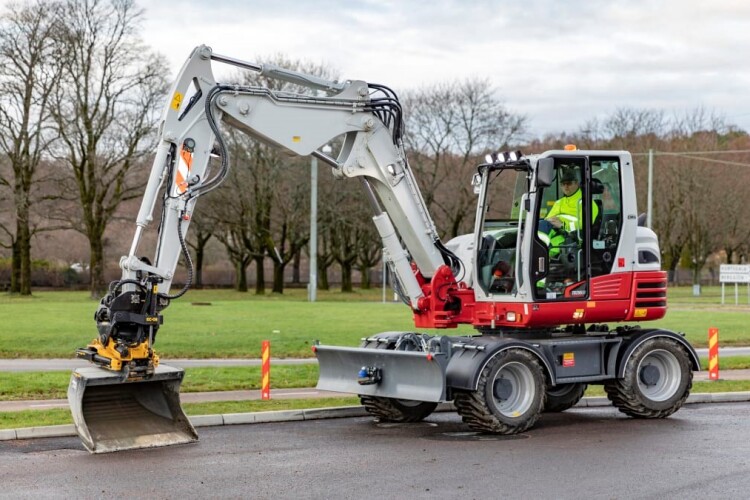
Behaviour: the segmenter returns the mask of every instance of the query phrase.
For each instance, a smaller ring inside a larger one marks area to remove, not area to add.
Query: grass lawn
[[[71,375],[70,371],[55,371],[53,372],[0,372],[0,401],[46,399],[65,399]],[[224,367],[220,368],[187,368],[180,392],[230,391],[235,390],[259,390],[261,386],[260,367]],[[307,364],[305,365],[273,365],[271,371],[271,383],[272,389],[316,387],[318,375],[318,364]]]
[[[338,398],[304,399],[292,399],[261,401],[236,401],[205,403],[189,403],[182,406],[187,415],[223,414],[298,409],[308,409],[328,407],[351,406],[359,405],[359,399],[355,397],[342,397]],[[50,410],[32,410],[16,412],[0,412],[0,429],[11,429],[27,427],[73,424],[69,409],[52,409]]]
[[[220,357],[259,357],[261,340],[271,340],[273,357],[313,357],[310,348],[313,339],[332,345],[355,346],[362,337],[384,331],[413,329],[411,313],[402,303],[381,303],[381,290],[360,291],[350,294],[320,291],[318,303],[307,303],[305,289],[289,289],[284,295],[270,294],[263,296],[226,290],[192,290],[183,298],[175,301],[165,312],[165,322],[158,334],[156,349],[164,357],[186,357],[197,358]],[[37,292],[30,298],[12,297],[5,294],[0,295],[0,357],[71,357],[76,348],[86,345],[95,335],[93,315],[98,303],[89,298],[87,292]],[[746,304],[720,306],[720,287],[704,288],[703,296],[694,298],[690,287],[669,289],[670,308],[664,320],[642,324],[649,327],[658,327],[684,332],[695,346],[706,346],[708,327],[719,327],[721,345],[750,345],[750,306]],[[458,329],[431,333],[470,334],[474,330],[467,326]]]
[[[315,304],[307,302],[305,290],[293,290],[283,296],[273,295],[259,297],[226,290],[209,291],[197,290],[174,302],[165,312],[165,322],[157,336],[156,347],[161,356],[198,358],[219,357],[260,357],[261,340],[272,341],[272,357],[312,357],[311,344],[316,338],[324,343],[351,346],[357,345],[361,337],[384,331],[412,329],[413,325],[409,309],[401,303],[384,303],[377,301],[380,292],[346,294],[336,293],[321,293],[321,300]],[[40,292],[29,298],[18,298],[0,294],[0,357],[72,357],[75,348],[85,346],[96,334],[93,316],[98,303],[88,298],[87,292]],[[191,305],[195,302],[212,305]]]

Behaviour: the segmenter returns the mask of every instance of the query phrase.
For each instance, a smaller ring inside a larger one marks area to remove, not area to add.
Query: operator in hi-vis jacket
[[[579,222],[582,218],[582,193],[577,169],[573,167],[563,168],[561,174],[561,185],[564,196],[556,201],[545,218],[539,224],[539,231],[547,234],[549,238],[550,258],[556,258],[560,252],[559,246],[565,241],[567,233],[573,233],[582,227]],[[592,204],[592,221],[598,217],[598,205]]]

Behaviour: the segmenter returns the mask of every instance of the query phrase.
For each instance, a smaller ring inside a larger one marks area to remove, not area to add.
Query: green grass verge
[[[57,371],[53,372],[0,372],[0,401],[46,399],[64,399],[66,395],[71,373],[67,371]],[[181,392],[196,392],[242,390],[255,390],[260,389],[261,380],[260,367],[224,367],[220,368],[189,368],[185,370],[185,377],[181,386]],[[274,365],[271,369],[271,380],[272,388],[279,389],[290,388],[313,387],[317,384],[318,374],[318,364],[312,363],[300,365]]]
[[[261,401],[237,401],[206,403],[192,403],[184,404],[183,408],[188,415],[201,415],[239,413],[299,409],[308,409],[329,407],[352,406],[359,405],[358,397],[338,397],[336,398],[304,399],[292,399]],[[69,409],[52,409],[50,410],[32,410],[16,412],[0,412],[0,429],[10,429],[27,427],[72,424],[72,419]]]

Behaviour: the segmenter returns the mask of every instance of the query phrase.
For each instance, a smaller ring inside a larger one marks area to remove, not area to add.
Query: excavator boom
[[[446,262],[456,258],[441,243],[407,162],[400,139],[403,128],[400,105],[385,87],[372,88],[363,81],[335,82],[270,65],[260,65],[214,54],[208,46],[197,47],[183,66],[171,90],[160,124],[161,136],[136,221],[135,234],[128,255],[121,257],[122,278],[112,284],[95,315],[99,335],[86,347],[77,351],[78,357],[91,361],[96,367],[74,372],[68,396],[78,432],[89,450],[96,452],[184,443],[198,439],[179,406],[179,388],[184,371],[160,365],[152,346],[162,321],[161,311],[187,291],[193,270],[188,268],[188,282],[180,292],[169,294],[180,255],[191,262],[185,239],[197,198],[222,184],[230,168],[227,148],[221,135],[220,123],[240,130],[252,137],[296,155],[314,155],[331,166],[336,177],[359,177],[373,206],[374,222],[383,241],[386,257],[401,286],[404,299],[416,310],[424,294],[419,279],[430,279]],[[298,94],[270,90],[264,87],[220,84],[213,77],[212,62],[229,64],[310,89]],[[139,246],[160,198],[162,202],[158,239],[153,260],[139,257]],[[340,155],[336,160],[318,151],[325,145],[343,137]],[[215,150],[221,157],[221,168],[212,170],[210,159]],[[384,99],[371,99],[371,92],[387,93]],[[412,262],[420,271],[420,277],[415,276]]]

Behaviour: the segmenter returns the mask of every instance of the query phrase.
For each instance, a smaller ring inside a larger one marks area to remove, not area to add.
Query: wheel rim
[[[664,350],[655,350],[648,353],[641,361],[638,368],[638,387],[643,395],[654,401],[665,401],[674,395],[678,389],[681,381],[681,370],[679,361],[671,352]]]
[[[492,385],[492,400],[495,407],[500,414],[507,417],[519,417],[529,410],[533,403],[535,394],[534,376],[529,368],[520,362],[511,362],[504,365],[496,372]]]

